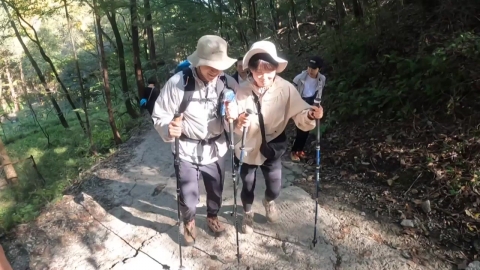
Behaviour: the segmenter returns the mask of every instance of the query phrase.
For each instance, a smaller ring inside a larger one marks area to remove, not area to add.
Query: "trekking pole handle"
[[[175,154],[175,164],[177,164],[178,166],[179,160],[178,161],[179,154],[179,139],[180,138],[176,137],[174,142]],[[181,115],[178,111],[176,112],[175,112],[173,121],[177,123],[180,123],[181,121]]]
[[[247,127],[244,127],[243,129],[242,140],[242,148],[245,144],[246,139]],[[250,116],[249,115],[253,114],[253,111],[250,109],[246,109],[245,114],[246,117]]]

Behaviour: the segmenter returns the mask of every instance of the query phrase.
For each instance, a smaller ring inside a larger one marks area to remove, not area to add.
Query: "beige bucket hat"
[[[277,73],[284,71],[288,63],[288,61],[277,56],[277,51],[275,46],[272,42],[263,40],[265,41],[260,41],[256,42],[252,45],[250,49],[245,55],[243,59],[243,65],[244,69],[248,69],[248,63],[251,57],[256,54],[261,53],[266,53],[270,55],[273,59],[279,63],[279,65],[277,69]]]
[[[214,35],[205,35],[200,38],[197,43],[197,47],[195,52],[186,58],[194,67],[203,66],[209,66],[218,70],[225,70],[231,67],[237,60],[232,58],[228,57],[227,52],[227,42],[222,38],[218,36]]]

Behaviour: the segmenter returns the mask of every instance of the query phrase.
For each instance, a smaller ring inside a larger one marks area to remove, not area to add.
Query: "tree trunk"
[[[90,151],[96,156],[96,152],[93,140],[89,119],[89,114],[87,106],[86,99],[87,99],[82,77],[81,74],[78,57],[76,52],[76,48],[72,32],[70,20],[67,5],[67,0],[63,0],[64,4],[65,13],[67,21],[67,25],[73,52],[75,63],[77,79],[78,79],[81,94],[83,109],[85,115],[86,129],[86,133],[88,137],[90,146]]]
[[[5,112],[7,107],[8,107],[5,100],[3,96],[3,79],[1,75],[0,76],[0,101],[2,110]]]
[[[359,1],[357,0],[352,0],[353,8],[353,10],[355,18],[359,19],[363,18],[363,9]]]
[[[23,96],[30,110],[36,124],[37,124],[47,140],[47,147],[51,146],[49,133],[43,127],[38,120],[36,113],[33,108],[32,104],[30,100],[29,91],[29,87],[25,81],[22,63],[21,61],[19,65],[20,73],[21,85],[21,89],[23,89]]]
[[[275,32],[277,31],[279,27],[278,18],[276,14],[278,14],[277,10],[275,6],[275,0],[270,0],[269,3],[270,12],[273,26],[273,28]]]
[[[145,18],[145,26],[147,35],[148,47],[149,55],[149,59],[151,63],[155,70],[157,70],[156,52],[154,39],[154,35],[152,23],[152,16],[150,4],[150,0],[144,0]],[[138,14],[136,14],[136,20],[132,19],[132,25],[134,21],[138,22]],[[136,2],[135,0],[135,13],[137,13]],[[138,38],[138,24],[137,25],[137,40]],[[132,34],[132,40],[133,38],[133,32]],[[131,4],[133,5],[133,1]],[[133,25],[132,28],[133,30]]]
[[[122,143],[122,141],[118,130],[116,126],[112,108],[110,88],[108,74],[108,68],[104,49],[103,38],[101,34],[97,34],[98,41],[99,51],[101,62],[103,76],[104,88],[107,109],[109,121],[111,128],[115,144],[118,145]],[[94,1],[94,9],[96,26],[98,30],[97,33],[101,33],[100,17],[97,10],[96,5],[96,1]],[[120,51],[120,46],[119,49]],[[122,50],[123,52],[123,47]]]
[[[15,113],[19,111],[20,109],[19,103],[18,101],[17,94],[14,87],[12,75],[9,68],[9,62],[7,62],[6,65],[6,73],[9,84],[9,87],[13,104],[14,104],[14,111]]]
[[[308,14],[311,15],[312,15],[313,11],[313,7],[312,2],[311,0],[307,0],[307,7],[306,9]]]
[[[19,32],[10,14],[6,3],[2,1],[2,5],[6,12],[12,28],[14,31],[16,37],[20,43],[25,53],[30,61],[47,93],[48,96],[51,101],[54,108],[61,123],[64,128],[68,128],[69,126],[59,106],[47,84],[46,80],[37,63],[32,56],[30,52],[23,41]]]
[[[49,133],[47,131],[41,124],[38,120],[36,113],[31,103],[28,91],[29,89],[26,82],[25,83],[22,65],[21,66],[20,64],[22,85],[24,90],[24,95],[25,101],[26,101],[34,120],[47,140],[47,147],[50,147],[51,145]]]
[[[14,184],[18,183],[18,176],[16,171],[14,167],[11,163],[11,161],[6,149],[6,148],[3,142],[0,137],[0,151],[1,165],[3,165],[3,169],[5,173],[5,177],[8,184]]]
[[[124,95],[126,109],[128,114],[134,119],[139,116],[135,110],[131,102],[129,91],[128,83],[128,79],[126,71],[125,56],[124,47],[122,39],[118,27],[116,20],[116,13],[114,12],[110,13],[110,11],[105,11],[106,16],[110,23],[114,34],[117,46],[118,63],[119,65],[121,81],[123,95]],[[104,50],[103,46],[101,49]]]
[[[135,76],[139,98],[140,100],[143,95],[144,84],[145,86],[141,65],[140,53],[139,38],[138,23],[137,0],[130,0],[131,25],[132,37],[133,56],[134,64]],[[156,66],[155,51],[153,51],[153,56],[150,49],[150,57],[155,57],[150,59],[152,64],[154,61],[155,72],[156,70]],[[153,37],[153,31],[152,33],[152,39]],[[150,47],[150,40],[149,45]]]
[[[253,32],[256,39],[259,39],[259,32],[257,19],[257,15],[256,2],[255,0],[251,0],[252,13],[252,17],[251,18],[253,21]]]
[[[299,38],[300,40],[301,38],[301,36],[298,27],[298,19],[297,21],[295,6],[296,4],[294,0],[290,0],[290,5],[291,5],[290,9],[291,19],[291,25],[296,31]]]
[[[80,114],[77,110],[76,106],[71,97],[69,92],[63,82],[60,78],[56,69],[51,59],[47,55],[40,43],[37,33],[34,27],[24,20],[18,10],[16,10],[17,16],[33,31],[35,39],[34,39],[29,36],[24,28],[25,35],[26,34],[32,42],[36,44],[42,57],[49,65],[51,69],[54,74],[55,78],[60,85],[64,93],[67,100],[75,114],[79,122],[80,126],[86,135],[86,129]]]
[[[343,0],[335,0],[337,12],[338,18],[340,21],[344,18],[346,17],[346,11],[345,6]]]

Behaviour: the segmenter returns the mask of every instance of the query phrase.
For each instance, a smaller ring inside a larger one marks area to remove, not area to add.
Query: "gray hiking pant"
[[[216,217],[221,207],[225,169],[226,154],[222,157],[219,157],[219,160],[213,163],[206,165],[199,165],[188,162],[189,161],[180,160],[180,209],[184,222],[188,222],[194,218],[196,213],[196,206],[199,201],[199,174],[201,173],[206,190],[207,200],[207,217]]]
[[[251,211],[252,206],[254,199],[254,193],[256,182],[256,172],[259,166],[265,178],[266,189],[265,192],[265,200],[270,201],[274,200],[279,196],[281,188],[281,183],[282,167],[281,158],[273,160],[266,160],[261,166],[252,165],[244,163],[242,165],[240,175],[243,185],[241,193],[241,198],[243,206],[245,212]]]

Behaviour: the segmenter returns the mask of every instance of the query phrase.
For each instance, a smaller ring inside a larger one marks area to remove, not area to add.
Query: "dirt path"
[[[140,269],[178,269],[179,265],[176,218],[175,183],[172,157],[169,145],[163,143],[155,131],[151,129],[141,138],[134,139],[125,146],[110,160],[94,168],[92,177],[83,184],[80,191],[72,195],[65,195],[62,199],[48,207],[35,223],[21,226],[15,230],[15,235],[2,243],[15,269]],[[375,221],[371,221],[361,214],[323,204],[319,211],[318,230],[318,245],[312,249],[310,245],[313,233],[314,203],[309,194],[302,189],[292,184],[302,176],[304,168],[285,160],[283,190],[277,204],[282,213],[281,221],[276,225],[267,224],[261,202],[265,186],[260,172],[256,190],[255,215],[256,225],[255,232],[250,235],[240,234],[240,248],[243,258],[240,269],[338,269],[450,269],[449,265],[432,258],[423,266],[415,263],[399,250],[394,247],[389,239],[390,234]],[[236,259],[235,232],[231,215],[233,200],[233,189],[230,171],[227,171],[221,219],[227,224],[228,231],[226,235],[216,239],[209,234],[205,222],[206,210],[203,183],[199,184],[202,194],[197,217],[199,234],[195,247],[183,247],[184,264],[190,269],[236,269]],[[159,194],[151,195],[158,184],[161,190]]]

